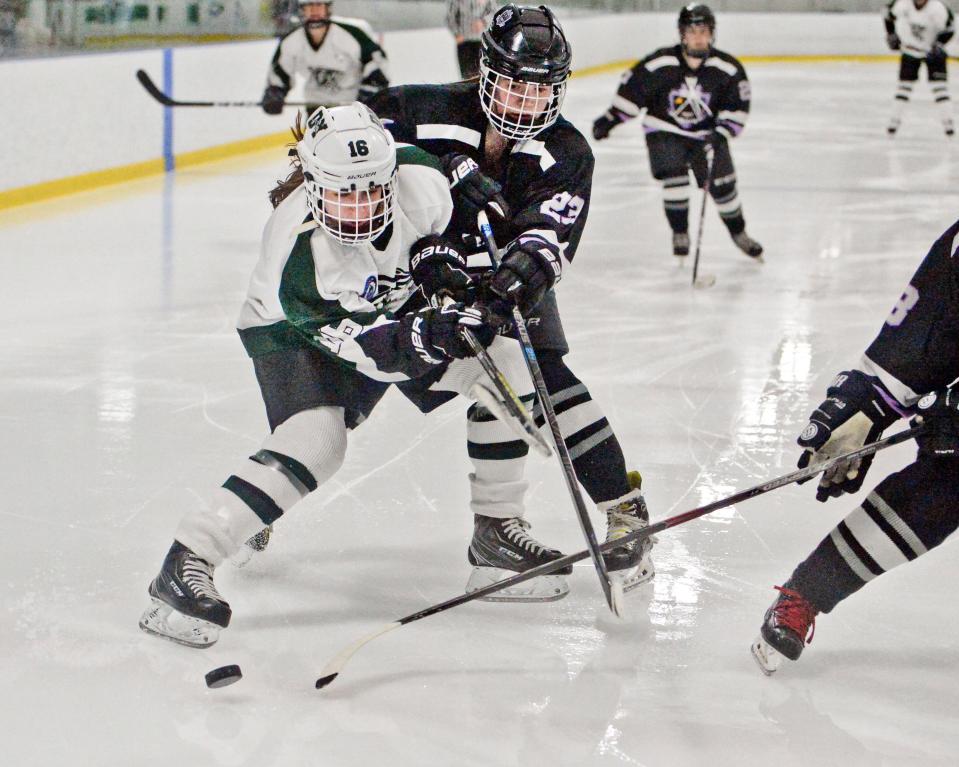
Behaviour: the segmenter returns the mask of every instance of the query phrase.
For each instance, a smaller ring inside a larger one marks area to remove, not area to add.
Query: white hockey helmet
[[[393,138],[373,112],[363,104],[355,102],[348,105],[318,108],[308,118],[304,134],[296,147],[303,173],[308,205],[315,221],[336,240],[346,244],[352,244],[373,240],[382,233],[393,220],[397,166],[395,144]]]

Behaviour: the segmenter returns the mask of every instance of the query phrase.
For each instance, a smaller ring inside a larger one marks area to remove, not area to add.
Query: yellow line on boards
[[[0,211],[20,206],[136,180],[164,173],[164,164],[162,158],[146,161],[6,190],[0,190]],[[222,160],[280,146],[292,140],[291,133],[287,130],[202,149],[175,155],[175,166],[180,169]],[[899,60],[896,55],[779,55],[775,56],[744,56],[740,59],[747,63],[790,63],[889,62]],[[583,77],[609,72],[620,72],[636,63],[636,58],[579,69],[573,73],[573,77]]]
[[[161,158],[78,175],[4,191],[0,191],[0,210],[44,201],[63,196],[97,189],[107,186],[128,182],[164,173],[164,163]],[[279,147],[293,139],[289,130],[174,155],[176,168],[185,168],[226,159],[267,149]]]

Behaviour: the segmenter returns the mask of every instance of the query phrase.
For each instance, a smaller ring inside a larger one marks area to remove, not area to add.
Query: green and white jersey
[[[273,57],[267,79],[267,85],[280,87],[288,92],[293,84],[293,77],[297,75],[304,77],[304,97],[307,104],[328,106],[346,104],[369,97],[388,83],[386,54],[365,30],[352,24],[332,20],[322,41],[318,46],[314,46],[305,28],[298,27],[281,39]]]
[[[393,223],[374,241],[347,245],[332,238],[314,222],[307,205],[305,188],[301,185],[275,209],[264,229],[260,254],[237,325],[248,354],[253,357],[285,349],[311,346],[324,350],[340,362],[376,380],[388,382],[407,380],[422,373],[421,366],[406,359],[396,334],[403,332],[394,314],[415,292],[409,272],[409,248],[425,235],[444,231],[453,211],[447,181],[435,157],[413,147],[397,145],[398,173]]]

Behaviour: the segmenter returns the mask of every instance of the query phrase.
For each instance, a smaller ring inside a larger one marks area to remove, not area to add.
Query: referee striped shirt
[[[485,28],[494,10],[493,0],[447,0],[447,7],[446,22],[449,29],[454,36],[461,36],[467,40],[477,40],[481,38],[482,30],[477,31],[474,27],[474,21],[479,20],[483,21],[482,27]]]

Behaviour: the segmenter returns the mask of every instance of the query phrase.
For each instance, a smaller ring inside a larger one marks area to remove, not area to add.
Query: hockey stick
[[[470,329],[464,327],[463,334],[465,339],[498,393],[498,397],[481,385],[473,393],[484,407],[500,420],[508,424],[519,437],[545,458],[549,458],[552,454],[548,444],[538,430],[532,417],[488,352],[478,341]]]
[[[262,107],[262,101],[185,101],[172,99],[158,88],[147,73],[139,68],[136,72],[136,78],[148,93],[161,104],[168,107]],[[306,106],[306,102],[286,102],[284,106]]]
[[[698,228],[698,232],[692,272],[692,286],[702,288],[711,287],[716,281],[715,276],[705,274],[701,277],[697,277],[704,226],[705,212],[715,163],[714,151],[712,145],[707,143],[705,150],[707,158],[707,173],[703,188],[703,194]]]
[[[571,459],[562,434],[523,316],[518,307],[514,306],[512,311],[513,319],[531,378],[542,408],[545,419],[549,425],[555,448],[574,507],[608,605],[613,614],[621,617],[624,612],[623,601],[624,597],[622,583],[611,579],[598,547],[598,542],[576,478]],[[494,269],[500,265],[499,251],[486,213],[482,209],[478,214],[477,221]]]
[[[605,542],[598,547],[601,552],[610,551],[634,541],[639,541],[650,536],[713,512],[762,495],[787,485],[807,480],[843,461],[866,457],[884,449],[911,439],[921,433],[923,426],[910,428],[819,464],[795,471],[686,512],[665,519],[612,541]],[[402,626],[423,619],[533,578],[550,573],[590,557],[592,552],[584,550],[552,561],[476,590],[436,604],[381,627],[345,648],[326,664],[315,684],[316,689],[322,689],[334,681],[355,653],[372,640]]]

